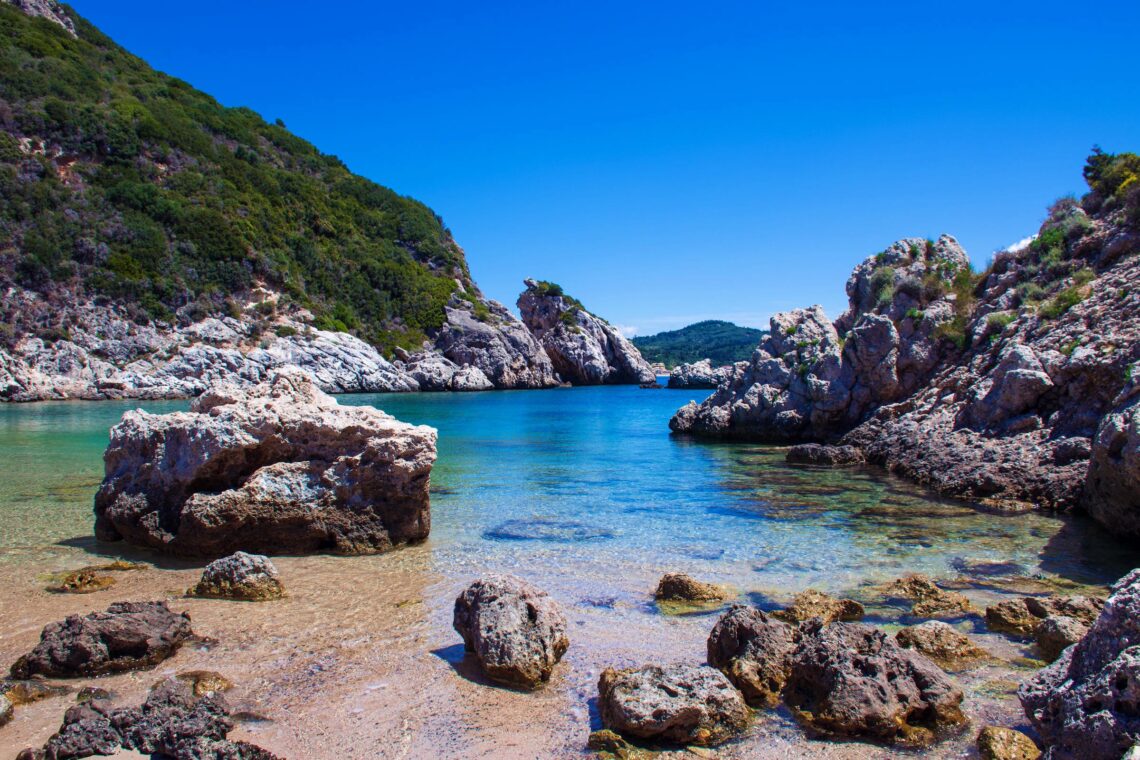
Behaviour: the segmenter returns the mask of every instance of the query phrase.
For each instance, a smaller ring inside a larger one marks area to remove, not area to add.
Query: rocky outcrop
[[[660,580],[653,596],[659,601],[686,602],[709,602],[722,601],[729,596],[727,590],[720,586],[699,581],[684,573],[673,572],[665,574]]]
[[[853,446],[834,446],[810,443],[796,445],[789,448],[786,453],[785,458],[789,464],[799,464],[828,467],[848,466],[864,462],[863,454],[859,449]]]
[[[789,622],[798,624],[817,617],[825,624],[840,621],[856,621],[862,619],[865,613],[863,605],[852,599],[839,599],[814,589],[808,589],[795,596],[791,605],[785,609],[776,611],[774,615]]]
[[[207,565],[199,581],[188,593],[193,596],[251,601],[263,601],[281,598],[284,594],[284,587],[279,578],[278,571],[268,557],[239,551],[229,556],[219,559]]]
[[[503,389],[549,388],[559,385],[560,381],[550,357],[527,326],[496,301],[486,301],[485,311],[476,309],[469,301],[453,300],[453,306],[446,309],[447,320],[435,341],[435,346],[442,356],[459,367],[478,371],[494,388]],[[455,390],[474,390],[474,387],[460,387]],[[468,379],[464,384],[473,385]]]
[[[710,667],[683,665],[661,666],[647,665],[639,668],[624,670],[607,669],[600,675],[598,707],[603,726],[626,736],[678,744],[713,745],[723,743],[741,731],[748,722],[748,709],[741,694],[720,671]]]
[[[20,760],[54,760],[116,754],[121,750],[129,750],[154,757],[202,760],[281,760],[273,754],[257,746],[241,741],[233,742],[226,738],[233,726],[226,700],[219,692],[196,694],[190,684],[181,679],[169,678],[154,685],[141,707],[115,708],[109,701],[97,699],[68,708],[58,732],[50,737],[41,750],[27,749],[19,755]]]
[[[1116,760],[1140,740],[1140,585],[1140,570],[1133,570],[1113,587],[1111,595],[1084,638],[1063,651],[1058,660],[1021,686],[1018,695],[1027,716],[1037,729],[1046,747],[1045,757],[1050,759],[1079,758],[1090,760]]]
[[[344,554],[378,552],[425,539],[430,528],[429,477],[435,458],[436,430],[409,425],[371,407],[345,407],[320,391],[305,372],[296,369],[275,371],[266,383],[250,387],[219,385],[195,399],[189,411],[160,415],[131,410],[113,430],[105,456],[105,479],[95,498],[96,537],[105,541],[121,540],[179,555],[219,557],[238,550],[283,553],[330,551]]]
[[[577,300],[565,295],[559,285],[527,279],[526,290],[519,296],[518,303],[523,322],[547,353],[561,379],[576,385],[627,384],[656,383],[654,372],[638,351],[615,327],[586,310]]]
[[[189,615],[172,613],[165,602],[121,602],[113,604],[104,612],[94,612],[85,616],[73,615],[60,622],[50,624],[43,629],[39,644],[29,653],[21,657],[11,668],[13,678],[28,678],[37,675],[51,677],[86,677],[151,667],[173,655],[192,633]]]
[[[1055,206],[1033,245],[997,254],[990,269],[977,276],[954,238],[901,240],[857,266],[847,284],[849,308],[833,325],[819,307],[777,314],[749,364],[702,403],[680,408],[669,425],[678,433],[781,443],[822,442],[856,446],[869,461],[949,495],[1064,509],[1083,504],[1103,523],[1127,533],[1140,532],[1136,495],[1140,483],[1134,369],[1140,357],[1140,235],[1118,207],[1087,212],[1070,201]]]
[[[704,359],[696,362],[678,365],[670,372],[667,387],[675,389],[692,389],[715,388],[731,379],[737,371],[742,371],[747,366],[746,362],[717,367],[713,367],[710,360]]]
[[[1041,622],[1050,617],[1066,617],[1075,619],[1086,627],[1091,625],[1104,606],[1105,600],[1097,597],[1052,595],[1047,597],[1024,597],[1019,599],[1007,600],[988,607],[985,612],[987,627],[991,630],[1023,637],[1033,636]]]
[[[935,739],[940,730],[963,723],[965,719],[960,707],[964,694],[933,662],[915,651],[902,648],[882,632],[859,623],[837,623],[826,626],[820,621],[812,621],[801,627],[801,639],[792,656],[791,672],[785,691],[785,699],[800,719],[813,729],[829,735],[869,738],[915,745],[925,744]]]
[[[466,650],[474,654],[485,674],[494,681],[521,688],[532,689],[549,680],[554,668],[569,646],[565,618],[556,602],[543,591],[523,580],[509,576],[493,575],[474,582],[455,600],[453,626],[462,637]]]
[[[938,621],[928,621],[921,624],[904,628],[896,632],[896,641],[905,648],[916,650],[930,659],[941,668],[948,670],[960,670],[976,664],[990,657],[989,653],[977,646],[966,636],[944,622]]]
[[[722,671],[742,693],[749,704],[758,707],[771,707],[777,704],[790,670],[790,657],[795,644],[795,629],[755,608],[742,605],[734,605],[715,624],[707,641],[708,664]]]
[[[58,25],[68,32],[72,37],[76,37],[76,29],[74,23],[56,0],[2,0],[4,2],[12,5],[30,16],[43,18]]]

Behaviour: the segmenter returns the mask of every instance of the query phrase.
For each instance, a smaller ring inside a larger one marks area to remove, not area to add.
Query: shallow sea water
[[[164,598],[191,613],[196,631],[217,642],[186,648],[155,672],[215,669],[238,684],[230,696],[238,708],[265,719],[242,722],[235,733],[289,757],[577,757],[596,722],[596,679],[603,667],[677,661],[700,662],[716,610],[664,615],[651,600],[659,575],[674,569],[735,588],[744,601],[777,607],[808,586],[867,601],[871,620],[888,628],[915,621],[874,594],[872,586],[914,571],[960,586],[980,609],[1007,594],[1103,587],[1140,562],[1136,549],[1118,543],[1086,520],[1032,514],[997,515],[936,497],[874,468],[823,470],[787,466],[779,447],[700,443],[669,436],[667,418],[699,392],[614,387],[512,392],[345,396],[341,403],[375,405],[409,422],[433,425],[440,430],[439,459],[432,477],[433,528],[427,543],[377,557],[276,557],[290,597],[274,603],[250,604],[183,598],[201,566],[92,541],[91,499],[101,478],[107,432],[124,410],[140,406],[156,413],[187,407],[185,402],[79,402],[0,406],[0,571],[0,665],[33,646],[44,623],[124,599]],[[467,582],[489,571],[513,572],[544,587],[563,604],[570,622],[571,649],[548,687],[530,695],[490,686],[473,669],[450,625],[451,602]],[[995,662],[958,676],[974,726],[926,754],[971,757],[972,736],[983,723],[1024,724],[1011,689],[1032,670],[1017,659],[1033,653],[1025,645],[986,632],[977,615],[950,620],[996,654]],[[886,748],[808,740],[785,712],[761,713],[743,739],[719,751],[722,757],[886,757],[901,754]],[[46,593],[46,574],[98,562],[104,556],[148,562],[146,570],[120,574],[116,587],[84,597]],[[68,701],[55,699],[24,707],[0,734],[0,755],[42,742],[55,730]],[[140,699],[154,672],[98,679],[124,701]]]

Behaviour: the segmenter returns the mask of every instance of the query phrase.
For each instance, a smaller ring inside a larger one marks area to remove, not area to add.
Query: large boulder
[[[792,656],[791,673],[784,692],[786,700],[800,719],[810,727],[825,734],[868,738],[917,745],[930,743],[941,729],[963,723],[965,718],[960,708],[964,693],[932,662],[917,652],[903,648],[881,631],[859,623],[836,623],[826,626],[820,621],[811,621],[801,627],[801,639]]]
[[[426,538],[430,529],[429,476],[436,454],[436,430],[407,424],[371,407],[344,407],[318,389],[308,375],[298,369],[274,371],[267,382],[253,387],[217,386],[193,401],[190,411],[160,415],[129,411],[113,429],[105,456],[105,479],[95,498],[96,537],[104,541],[120,540],[181,555],[220,557],[238,550],[284,553],[331,551],[344,554],[378,552]]]
[[[949,670],[960,670],[976,664],[990,656],[988,652],[974,644],[969,638],[944,622],[931,620],[921,624],[904,628],[896,632],[896,641],[903,647],[915,650],[926,656],[942,668]]]
[[[239,551],[229,556],[211,562],[204,570],[200,580],[189,592],[193,596],[251,601],[262,601],[280,598],[284,595],[284,587],[279,578],[278,570],[265,555],[254,555]]]
[[[73,615],[60,622],[48,624],[42,631],[40,642],[31,652],[21,657],[11,668],[13,678],[28,678],[35,675],[50,677],[86,677],[151,667],[173,655],[192,633],[189,614],[172,612],[164,601],[151,602],[121,602],[113,604],[104,612],[94,612],[85,616]]]
[[[684,573],[676,572],[665,573],[660,580],[654,595],[656,600],[672,602],[711,602],[722,601],[730,596],[724,587],[699,581]]]
[[[747,366],[747,362],[714,367],[709,359],[703,359],[696,362],[682,364],[673,368],[669,375],[667,386],[674,389],[694,389],[715,388],[722,384],[731,380],[738,366],[742,369]]]
[[[494,301],[481,302],[485,309],[475,307],[473,303],[455,297],[445,311],[446,320],[435,342],[436,349],[447,359],[467,371],[458,373],[448,390],[475,390],[480,378],[485,378],[497,389],[547,388],[557,386],[560,382],[550,358],[539,342],[521,321],[502,305]],[[477,376],[470,370],[478,370]]]
[[[715,745],[730,739],[747,725],[748,709],[741,694],[721,672],[711,667],[683,665],[661,666],[647,665],[639,668],[623,670],[608,668],[600,675],[598,708],[605,727],[624,735],[644,739],[680,744]]]
[[[753,607],[735,605],[718,619],[707,641],[708,664],[722,671],[743,694],[747,702],[753,706],[771,707],[777,704],[788,675],[791,653],[795,645],[795,629]]]
[[[527,279],[526,289],[518,298],[518,306],[524,323],[545,350],[562,380],[579,385],[656,383],[655,373],[636,348],[612,325],[586,310],[580,302],[564,294],[559,286]]]
[[[1132,398],[1104,417],[1097,430],[1093,442],[1087,477],[1083,491],[1084,504],[1089,513],[1098,521],[1114,532],[1140,537],[1140,398]]]
[[[984,760],[1036,760],[1040,757],[1041,752],[1030,738],[1021,732],[1003,727],[987,726],[979,734],[977,738],[977,746],[980,757]]]
[[[543,591],[523,580],[509,576],[492,575],[473,583],[459,595],[454,605],[453,627],[463,638],[466,650],[474,653],[484,673],[494,681],[521,688],[536,688],[549,679],[554,668],[569,646],[565,618],[556,602]]]
[[[1021,686],[1018,695],[1027,716],[1036,728],[1046,746],[1046,758],[1053,760],[1080,758],[1084,760],[1117,760],[1134,744],[1140,741],[1140,568],[1131,572],[1117,583],[1103,609],[1083,639],[1063,651],[1058,659]]]

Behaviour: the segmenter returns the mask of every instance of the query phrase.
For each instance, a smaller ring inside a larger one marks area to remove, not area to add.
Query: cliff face
[[[550,387],[559,383],[549,358],[517,317],[482,296],[468,272],[465,256],[437,215],[424,205],[351,173],[341,162],[246,109],[225,107],[185,83],[155,71],[51,0],[8,0],[0,5],[0,104],[0,400],[190,396],[222,377],[257,383],[274,367],[292,364],[306,368],[326,392]]]
[[[518,305],[524,323],[545,350],[562,379],[576,385],[627,384],[656,382],[654,372],[635,347],[609,323],[585,310],[581,303],[563,293],[560,287],[551,283],[525,280],[526,290],[519,296]]]
[[[1081,202],[1059,201],[1031,246],[997,255],[990,270],[975,276],[958,244],[947,235],[935,242],[903,240],[858,265],[848,282],[849,309],[832,325],[819,307],[776,315],[772,320],[772,334],[760,344],[751,362],[702,404],[680,409],[670,424],[676,432],[783,442],[820,441],[857,445],[871,461],[950,495],[1024,502],[1060,510],[1082,504],[1110,527],[1140,533],[1140,440],[1136,423],[1140,389],[1134,377],[1140,353],[1140,229],[1134,173],[1124,170],[1124,181],[1090,177],[1091,193]],[[1126,166],[1136,157],[1108,157]]]

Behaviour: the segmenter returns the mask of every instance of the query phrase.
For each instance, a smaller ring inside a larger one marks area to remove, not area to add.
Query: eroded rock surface
[[[673,572],[665,574],[660,580],[655,592],[655,598],[660,601],[685,602],[712,602],[727,599],[729,595],[725,588],[712,584],[699,581],[684,573]]]
[[[753,607],[734,605],[714,625],[707,642],[708,664],[721,670],[742,693],[749,704],[759,707],[775,706],[788,676],[791,653],[795,645],[795,629]]]
[[[796,445],[789,448],[785,456],[787,463],[834,467],[858,464],[865,461],[862,452],[854,446],[834,446],[810,443]]]
[[[462,636],[467,651],[474,653],[484,673],[493,680],[520,688],[536,688],[549,679],[554,668],[569,646],[565,618],[556,602],[543,591],[521,579],[502,575],[492,575],[474,582],[456,599],[452,626]]]
[[[886,587],[886,594],[913,600],[911,614],[920,617],[935,617],[949,615],[958,615],[971,610],[969,599],[960,593],[941,589],[933,580],[923,574],[910,574],[894,581]]]
[[[979,734],[977,741],[979,754],[983,760],[1036,760],[1041,756],[1041,752],[1030,738],[1021,732],[1002,727],[987,726]]]
[[[151,667],[173,655],[192,633],[189,614],[172,612],[164,601],[151,602],[121,602],[113,604],[104,612],[96,612],[83,616],[73,615],[60,622],[51,623],[42,630],[40,642],[30,653],[21,657],[11,668],[13,678],[27,678],[37,675],[51,677],[85,677]]]
[[[791,623],[800,623],[815,618],[820,618],[824,624],[840,621],[854,621],[861,620],[865,613],[863,605],[852,599],[839,599],[814,589],[808,589],[794,596],[792,605],[772,614]]]
[[[738,369],[743,370],[747,363],[739,363],[713,367],[711,361],[706,358],[696,362],[678,365],[669,372],[667,387],[675,389],[694,389],[715,388],[731,379]]]
[[[376,552],[426,538],[430,528],[429,477],[435,458],[436,430],[407,424],[373,408],[342,406],[319,390],[308,375],[298,370],[279,370],[266,383],[251,387],[220,385],[194,400],[189,411],[160,415],[129,411],[111,431],[111,440],[104,456],[106,477],[95,499],[96,535],[100,540],[120,540],[181,555],[220,556],[240,550],[282,553],[329,551],[346,554]]]
[[[518,304],[523,322],[547,353],[561,379],[576,385],[627,384],[656,383],[654,372],[635,347],[612,325],[584,309],[576,299],[566,296],[558,286],[527,279],[526,289],[519,297]]]
[[[938,621],[928,621],[921,624],[904,628],[896,632],[896,640],[901,646],[918,651],[946,670],[960,670],[976,664],[990,656],[988,652],[974,644],[968,637],[944,622]]]
[[[252,601],[262,601],[280,598],[284,595],[284,587],[279,578],[278,571],[268,557],[239,551],[210,563],[204,570],[200,580],[188,593],[195,596]]]
[[[674,665],[666,667],[647,665],[639,668],[623,670],[606,669],[599,678],[599,697],[598,706],[602,721],[606,727],[623,735],[680,744],[713,745],[723,743],[741,731],[748,722],[748,710],[742,695],[720,671],[708,666]]]

